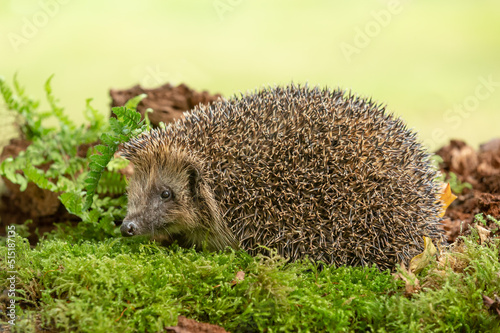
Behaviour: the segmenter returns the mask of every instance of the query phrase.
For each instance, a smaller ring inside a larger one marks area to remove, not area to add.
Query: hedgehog
[[[243,249],[252,254],[274,251],[291,261],[304,258],[327,264],[357,266],[377,266],[380,270],[393,269],[397,263],[405,262],[423,250],[423,237],[442,240],[438,175],[430,160],[431,156],[401,119],[386,111],[385,106],[344,90],[290,84],[286,86],[266,87],[248,94],[218,100],[207,106],[200,105],[185,113],[185,117],[160,129],[153,129],[124,144],[121,155],[133,164],[134,172],[129,181],[127,214],[120,229],[123,236],[145,235],[168,244],[176,242],[181,246],[215,251],[227,248]]]

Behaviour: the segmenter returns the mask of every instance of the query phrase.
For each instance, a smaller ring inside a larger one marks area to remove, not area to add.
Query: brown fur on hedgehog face
[[[220,210],[214,199],[214,194],[209,185],[202,175],[202,163],[181,150],[163,149],[160,154],[154,154],[152,162],[151,155],[141,154],[129,157],[134,164],[135,170],[129,184],[128,211],[121,228],[122,236],[148,235],[156,240],[170,243],[176,240],[181,246],[188,247],[194,246],[203,247],[209,250],[220,250],[228,246],[237,248],[236,242],[230,231],[222,222]]]

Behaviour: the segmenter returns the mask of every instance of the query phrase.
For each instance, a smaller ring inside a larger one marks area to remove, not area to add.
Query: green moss
[[[268,332],[285,331],[364,331],[417,332],[490,331],[500,328],[498,319],[488,313],[482,303],[482,294],[492,296],[500,284],[498,254],[498,244],[478,245],[473,238],[464,240],[464,252],[453,254],[468,262],[466,270],[462,273],[447,269],[444,277],[432,268],[420,277],[421,281],[432,280],[434,285],[406,299],[402,287],[388,271],[380,273],[376,268],[326,267],[305,261],[291,264],[276,256],[254,258],[243,252],[201,253],[176,247],[164,248],[143,240],[111,239],[100,242],[82,242],[74,244],[59,240],[48,240],[31,250],[24,240],[18,236],[16,241],[18,303],[23,309],[15,327],[20,331],[29,331],[36,313],[46,325],[71,332],[147,331],[154,332],[175,324],[178,315],[220,325],[233,333],[250,328],[261,331],[267,328]],[[0,287],[5,290],[7,273],[6,262],[1,261]],[[237,284],[233,283],[238,270],[246,273],[244,280]],[[2,258],[6,257],[6,246],[0,248]]]

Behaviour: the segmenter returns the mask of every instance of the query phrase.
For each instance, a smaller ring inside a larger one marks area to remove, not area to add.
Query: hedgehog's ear
[[[187,169],[187,171],[189,179],[189,187],[193,198],[199,198],[200,190],[200,185],[201,181],[200,172],[196,166],[192,165],[190,165]]]

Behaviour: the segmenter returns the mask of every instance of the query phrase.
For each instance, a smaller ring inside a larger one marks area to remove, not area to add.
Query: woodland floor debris
[[[482,213],[498,219],[500,216],[500,139],[494,139],[482,145],[478,151],[469,146],[464,141],[453,140],[446,146],[442,147],[437,153],[443,160],[439,166],[442,172],[448,175],[451,172],[455,173],[459,181],[472,184],[472,189],[465,188],[461,194],[457,194],[458,198],[448,207],[443,221],[448,242],[452,243],[461,234],[467,231],[476,214]],[[495,223],[489,221],[488,228],[496,228]]]
[[[148,115],[152,125],[156,127],[160,122],[169,123],[181,117],[184,111],[190,110],[199,104],[207,104],[216,100],[221,96],[218,94],[213,95],[206,91],[198,92],[190,88],[183,83],[175,87],[169,84],[166,84],[158,88],[152,89],[147,89],[137,85],[129,89],[121,90],[110,90],[110,95],[112,99],[111,107],[120,106],[124,106],[127,101],[132,98],[141,94],[147,94],[147,97],[140,102],[137,109],[143,117],[146,110],[150,108],[155,111]]]

